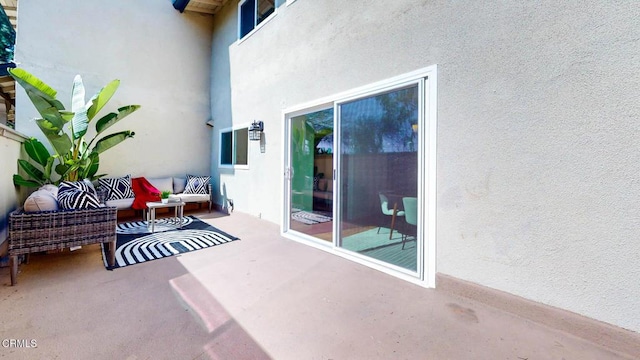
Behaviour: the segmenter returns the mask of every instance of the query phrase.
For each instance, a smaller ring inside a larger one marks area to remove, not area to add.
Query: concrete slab
[[[11,288],[8,269],[1,270],[0,304],[2,308],[0,338],[35,340],[37,347],[0,347],[0,357],[15,359],[51,358],[138,359],[515,359],[634,359],[632,355],[618,354],[584,340],[465,298],[417,286],[317,249],[282,238],[276,225],[242,213],[234,213],[230,216],[202,213],[200,218],[242,239],[228,244],[111,271],[103,269],[99,246],[88,246],[77,252],[34,256],[29,264],[21,266],[18,285]]]

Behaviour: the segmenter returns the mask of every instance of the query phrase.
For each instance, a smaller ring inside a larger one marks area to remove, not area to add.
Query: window
[[[239,39],[243,38],[250,33],[260,24],[275,13],[276,4],[276,0],[244,0],[239,3]],[[282,4],[279,0],[278,5]]]
[[[247,167],[248,163],[248,130],[247,126],[242,128],[234,129],[224,129],[220,131],[220,152],[219,150],[220,158],[219,165],[222,167],[229,167],[238,168]]]

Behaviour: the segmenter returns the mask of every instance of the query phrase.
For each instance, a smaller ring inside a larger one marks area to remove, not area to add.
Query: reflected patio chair
[[[391,216],[390,225],[390,233],[389,237],[391,240],[394,229],[396,217],[405,215],[405,211],[397,211],[397,204],[393,207],[389,209],[389,200],[387,196],[382,193],[379,193],[380,202],[381,208],[383,215],[387,216]],[[378,235],[382,226],[379,226],[377,231]]]
[[[406,241],[407,241],[409,236],[412,236],[416,241],[417,233],[417,197],[403,197],[403,202],[405,218],[406,225],[402,231],[402,249],[404,249]]]

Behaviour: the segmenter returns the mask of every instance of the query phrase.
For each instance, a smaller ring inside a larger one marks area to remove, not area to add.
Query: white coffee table
[[[146,203],[148,210],[146,218],[148,224],[151,223],[151,232],[153,233],[155,229],[156,209],[161,208],[168,208],[175,207],[175,217],[178,222],[178,228],[182,227],[183,216],[185,203],[181,201],[176,201],[174,202],[169,202],[165,203],[159,202],[148,202]]]

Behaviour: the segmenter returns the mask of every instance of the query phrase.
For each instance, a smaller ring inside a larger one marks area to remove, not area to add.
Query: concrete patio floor
[[[199,213],[201,219],[242,239],[224,245],[110,271],[103,267],[99,246],[87,246],[75,252],[32,256],[30,263],[21,267],[17,286],[11,287],[8,268],[0,268],[1,339],[0,358],[13,359],[369,359],[504,359],[523,360],[546,359],[634,359],[632,355],[617,354],[584,340],[468,299],[438,290],[425,289],[317,249],[282,238],[276,225],[242,213],[230,215]],[[5,346],[5,339],[34,340],[38,347],[18,348]]]

